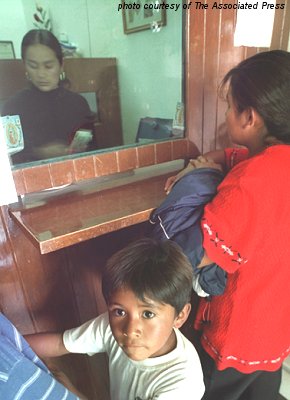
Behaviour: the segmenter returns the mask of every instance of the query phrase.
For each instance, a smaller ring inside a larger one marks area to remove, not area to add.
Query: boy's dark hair
[[[262,52],[244,60],[226,74],[221,84],[220,90],[223,91],[227,83],[229,83],[234,104],[240,113],[249,107],[253,107],[260,115],[263,119],[269,136],[273,136],[284,143],[290,143],[290,53],[280,50],[274,50],[272,51]]]
[[[102,289],[103,295],[107,303],[108,303],[112,294],[118,289],[125,288],[132,290],[137,297],[144,301],[146,297],[164,304],[169,304],[175,308],[177,314],[181,311],[186,303],[190,302],[192,287],[193,270],[190,263],[178,245],[170,240],[160,241],[148,238],[144,238],[130,244],[126,247],[113,255],[108,261],[103,273],[102,282]]]
[[[21,47],[21,56],[24,61],[26,54],[27,48],[32,45],[37,44],[41,44],[46,46],[50,48],[55,54],[61,66],[63,63],[63,55],[61,46],[58,40],[50,31],[43,29],[33,29],[26,33],[22,40]]]

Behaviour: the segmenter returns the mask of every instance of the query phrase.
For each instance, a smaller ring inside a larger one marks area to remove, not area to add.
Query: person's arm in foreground
[[[65,347],[63,343],[63,333],[40,333],[38,334],[34,334],[24,335],[25,339],[29,344],[30,346],[39,357],[43,359],[48,368],[51,372],[57,381],[58,381],[70,391],[83,400],[87,400],[85,396],[77,390],[65,373],[58,368],[52,361],[46,358],[61,356],[70,353]]]
[[[24,336],[25,340],[29,343],[30,346],[40,358],[52,357],[56,357],[64,355],[70,353],[65,347],[63,341],[63,337],[62,333],[39,333],[37,334],[30,334]]]

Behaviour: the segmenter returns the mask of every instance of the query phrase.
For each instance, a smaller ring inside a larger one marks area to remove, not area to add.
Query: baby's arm
[[[186,174],[191,171],[197,168],[204,168],[208,167],[215,168],[222,170],[224,170],[225,166],[225,155],[224,150],[215,150],[204,154],[203,156],[199,156],[195,159],[189,161],[187,167],[180,171],[177,175],[169,177],[166,182],[164,188],[167,194],[170,192],[174,184]]]
[[[209,265],[214,263],[214,261],[213,261],[208,257],[206,252],[204,248],[204,255],[200,262],[200,264],[196,267],[198,268],[202,268]]]
[[[64,355],[70,353],[65,347],[63,343],[63,337],[62,333],[39,333],[37,334],[30,334],[24,336],[27,341],[36,354],[41,358],[50,357],[56,357]]]
[[[224,169],[226,165],[226,161],[225,152],[222,148],[222,150],[219,150],[209,151],[202,156],[209,160],[211,160],[216,163],[221,165]]]

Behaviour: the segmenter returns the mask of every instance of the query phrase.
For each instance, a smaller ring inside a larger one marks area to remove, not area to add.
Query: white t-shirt
[[[108,313],[104,313],[95,319],[89,321],[77,328],[65,331],[63,337],[65,347],[69,352],[76,353],[86,353],[90,355],[102,352],[107,352],[109,359],[110,389],[111,400],[176,400],[183,399],[200,400],[204,392],[203,376],[200,361],[197,353],[192,343],[176,328],[177,345],[175,349],[169,353],[160,357],[150,358],[143,361],[133,361],[126,355],[117,343],[113,336],[109,323]]]

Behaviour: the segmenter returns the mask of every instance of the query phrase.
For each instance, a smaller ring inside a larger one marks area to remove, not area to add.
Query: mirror
[[[131,5],[135,4],[139,5],[139,10],[118,10],[118,2],[98,0],[42,0],[36,3],[50,14],[52,31],[59,40],[65,40],[76,45],[78,53],[84,58],[112,58],[116,59],[121,120],[120,130],[122,135],[121,142],[122,146],[136,146],[136,137],[140,119],[147,117],[168,120],[174,120],[177,114],[182,117],[176,137],[183,136],[182,122],[183,108],[183,15],[182,0],[175,3],[180,5],[177,10],[168,8],[162,16],[164,25],[155,22],[152,12],[153,5],[165,3],[146,0],[129,1],[125,3]],[[27,31],[35,28],[33,15],[36,11],[36,4],[35,0],[1,0],[0,16],[1,20],[0,35],[3,40],[12,41],[16,58],[20,59],[20,47],[22,38]],[[51,159],[47,159],[25,164],[30,166],[55,161],[66,158],[87,155],[88,153],[79,153],[73,155]],[[124,22],[137,24],[128,34],[124,33]],[[143,29],[140,17],[146,21],[147,16],[152,23],[150,29]],[[108,148],[95,149],[94,152],[102,152],[120,145],[120,141],[115,144],[111,142]],[[145,14],[144,7],[145,3],[147,9]],[[160,17],[160,11],[155,14]],[[18,165],[23,168],[24,164]]]

